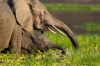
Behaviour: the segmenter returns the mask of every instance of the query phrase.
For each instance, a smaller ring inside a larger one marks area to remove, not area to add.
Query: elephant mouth
[[[47,26],[47,29],[51,32],[55,34],[57,34],[57,32],[62,33],[60,34],[67,35],[62,31],[63,30],[59,28],[54,25],[50,25],[52,26]]]

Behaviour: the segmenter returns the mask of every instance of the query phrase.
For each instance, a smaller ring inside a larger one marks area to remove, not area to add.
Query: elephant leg
[[[11,43],[12,51],[13,53],[17,53],[21,52],[21,40],[22,36],[21,38],[22,34],[22,27],[18,25],[16,25],[16,27],[14,31],[13,32],[11,39]]]
[[[25,55],[31,54],[30,53],[30,51],[24,48],[21,48],[21,53]]]

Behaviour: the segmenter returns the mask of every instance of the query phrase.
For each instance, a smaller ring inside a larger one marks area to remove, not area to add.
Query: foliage
[[[100,35],[96,34],[90,35],[91,34],[83,35],[76,35],[77,38],[79,43],[79,49],[77,51],[73,50],[75,48],[72,48],[72,45],[69,39],[66,37],[60,34],[59,33],[55,35],[49,32],[46,32],[45,35],[50,38],[51,41],[65,48],[66,48],[66,54],[64,55],[61,54],[59,50],[53,50],[51,49],[47,52],[42,53],[39,51],[36,53],[32,52],[34,53],[30,54],[30,56],[25,56],[22,54],[9,54],[11,53],[3,54],[1,52],[0,57],[0,66],[100,66]]]
[[[98,5],[88,4],[44,4],[48,10],[86,10],[91,11],[92,9],[92,11],[96,10],[100,10],[100,5],[96,4]]]
[[[81,28],[89,31],[97,31],[98,30],[99,32],[100,28],[100,23],[92,22],[88,22],[88,23],[76,26],[77,28]]]

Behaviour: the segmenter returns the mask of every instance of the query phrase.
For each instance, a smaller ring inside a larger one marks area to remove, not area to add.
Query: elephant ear
[[[15,14],[17,21],[22,27],[25,31],[29,31],[27,32],[33,31],[33,19],[32,14],[30,10],[30,7],[27,1],[28,0],[13,0],[13,9],[15,10],[13,10]]]

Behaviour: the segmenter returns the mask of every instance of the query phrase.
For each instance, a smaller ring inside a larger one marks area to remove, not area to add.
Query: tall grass
[[[100,10],[100,5],[87,4],[44,4],[48,10],[88,10],[89,11]]]
[[[50,38],[50,40],[56,44],[57,44],[65,48],[66,49],[66,53],[67,54],[63,55],[59,52],[62,52],[58,50],[53,50],[51,49],[47,52],[42,53],[39,51],[36,53],[32,52],[34,53],[30,54],[30,56],[26,56],[26,57],[22,54],[2,54],[1,52],[0,57],[0,66],[100,66],[100,35],[96,34],[93,34],[89,35],[91,34],[81,35],[76,35],[77,40],[78,39],[79,44],[79,48],[76,52],[74,48],[72,48],[72,45],[69,39],[67,38],[69,37],[66,37],[60,34],[59,33],[55,35],[49,32],[46,32],[45,35]]]

